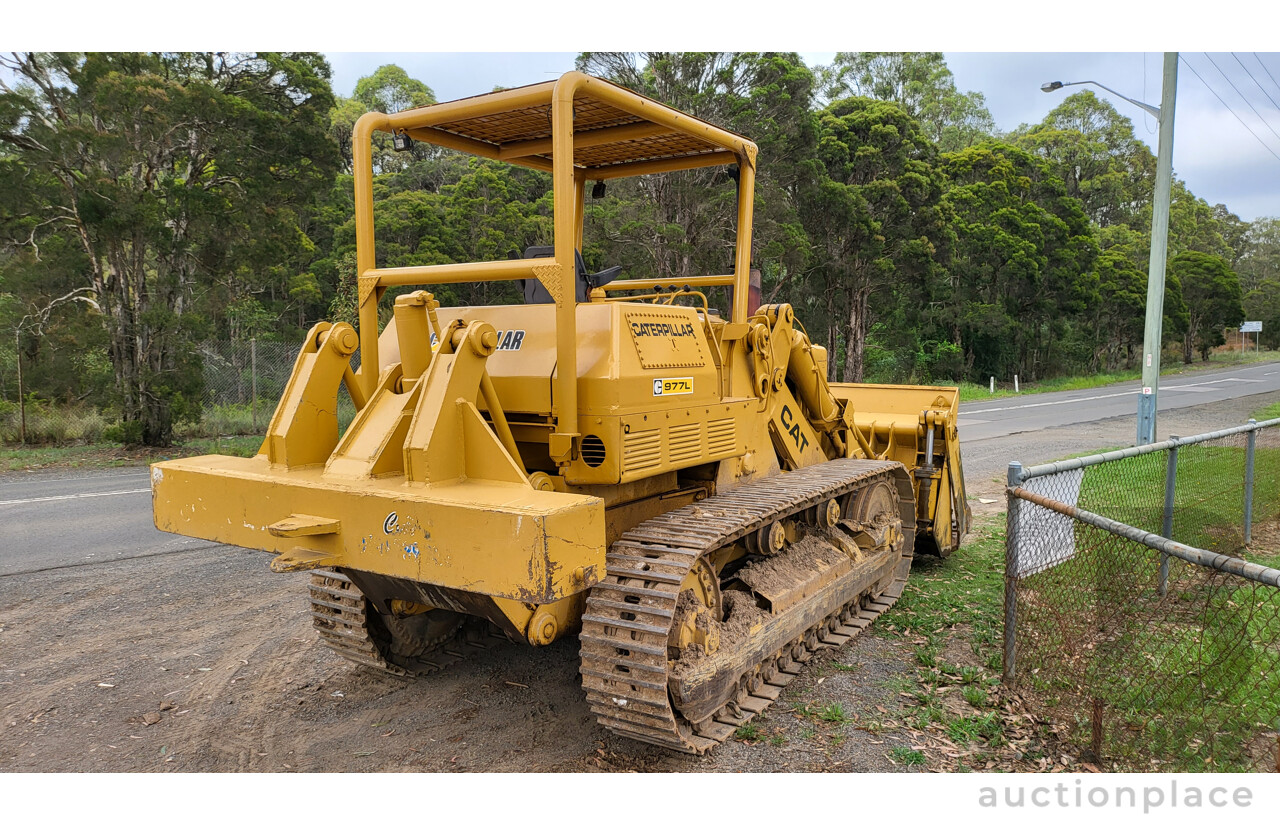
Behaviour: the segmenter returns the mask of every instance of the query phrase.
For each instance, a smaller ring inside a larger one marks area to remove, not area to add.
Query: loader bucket
[[[911,471],[917,502],[917,547],[924,552],[946,556],[958,545],[959,537],[967,532],[971,516],[966,500],[957,429],[959,390],[955,387],[831,383],[832,394],[854,412],[854,423],[876,458],[899,461]]]

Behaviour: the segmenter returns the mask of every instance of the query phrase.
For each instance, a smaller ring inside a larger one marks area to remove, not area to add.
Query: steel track
[[[310,610],[314,625],[323,644],[345,658],[365,667],[399,676],[411,677],[438,672],[478,652],[509,644],[509,640],[491,623],[484,619],[472,617],[455,635],[413,658],[409,667],[393,663],[369,631],[370,613],[373,609],[368,600],[352,581],[340,572],[327,570],[312,573],[310,585]]]
[[[898,599],[906,582],[914,541],[914,500],[906,471],[896,462],[844,459],[796,470],[762,482],[753,483],[652,519],[627,532],[612,547],[606,558],[607,577],[590,592],[583,618],[581,675],[589,704],[601,724],[624,736],[681,751],[701,754],[722,742],[755,715],[766,709],[820,647],[837,648],[850,640]],[[889,584],[852,592],[840,608],[811,625],[762,660],[737,674],[737,691],[712,716],[693,725],[673,706],[668,684],[671,673],[667,644],[683,579],[698,559],[768,524],[885,479],[897,490],[905,538]]]

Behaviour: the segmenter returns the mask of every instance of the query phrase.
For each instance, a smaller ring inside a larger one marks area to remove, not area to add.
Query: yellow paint
[[[605,81],[570,72],[558,80],[388,115],[369,112],[356,123],[353,140],[360,327],[321,323],[310,330],[257,457],[208,456],[158,463],[152,472],[155,521],[160,529],[278,553],[274,569],[347,568],[489,598],[530,644],[546,644],[575,627],[586,591],[604,576],[608,544],[640,522],[743,483],[770,478],[786,470],[843,457],[884,457],[915,469],[919,516],[949,549],[952,515],[967,530],[953,389],[828,384],[826,351],[808,340],[785,303],[747,311],[756,146],[747,140]],[[404,132],[416,139],[548,171],[552,177],[554,257],[378,269],[375,258],[371,141],[375,132]],[[576,303],[574,250],[581,247],[586,182],[728,163],[739,165],[738,227],[733,271],[672,279],[618,280],[596,290],[587,303]],[[537,278],[555,303],[524,306],[442,307],[426,289],[397,297],[390,322],[378,332],[378,304],[389,287]],[[731,318],[710,314],[702,288],[734,286]],[[359,411],[339,440],[336,413],[337,390],[345,383]],[[935,433],[934,452],[925,454],[928,431]],[[361,368],[350,367],[358,343]]]

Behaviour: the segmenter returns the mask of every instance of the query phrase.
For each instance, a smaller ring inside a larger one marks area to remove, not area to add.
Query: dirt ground
[[[368,673],[318,645],[306,607],[306,574],[271,574],[267,553],[223,547],[0,577],[0,772],[268,771],[902,771],[893,754],[914,744],[910,734],[878,725],[903,708],[902,681],[914,668],[912,644],[881,631],[864,634],[838,651],[821,654],[755,725],[759,738],[753,742],[731,740],[704,758],[687,757],[613,736],[595,724],[579,686],[576,639],[541,649],[511,646],[481,653],[441,674],[413,681]],[[1003,510],[1003,469],[1012,458],[1031,463],[1133,440],[1131,418],[974,443],[964,451],[967,483],[976,514]],[[1161,432],[1193,433],[1239,423],[1253,410],[1278,398],[1256,397],[1162,415]]]
[[[265,553],[221,548],[0,578],[0,771],[552,771],[649,770],[758,771],[893,770],[881,752],[899,743],[854,727],[803,721],[783,711],[793,703],[839,703],[852,717],[894,703],[889,676],[907,670],[906,658],[892,640],[866,636],[812,664],[757,725],[779,744],[729,741],[709,758],[695,759],[615,737],[595,724],[578,685],[576,639],[539,650],[514,646],[481,653],[432,678],[408,680],[366,672],[318,645],[305,604],[305,577],[271,574]],[[854,670],[835,670],[831,662],[845,662]]]

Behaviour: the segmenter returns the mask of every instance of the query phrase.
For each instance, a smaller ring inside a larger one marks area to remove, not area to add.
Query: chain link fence
[[[263,434],[292,370],[298,347],[294,344],[252,340],[206,342],[199,349],[203,365],[204,390],[201,421],[180,426],[179,435],[226,436]]]
[[[209,342],[201,346],[205,387],[200,422],[179,427],[179,437],[205,436],[263,435],[291,375],[299,348],[298,343],[239,341]],[[338,415],[340,432],[345,430],[355,414],[355,408],[345,388],[340,386],[338,392]],[[360,361],[358,351],[351,356],[351,369],[358,369]]]
[[[1028,468],[1013,463],[1009,470],[1005,611],[1005,682],[1045,719],[1066,732],[1091,760],[1116,769],[1168,771],[1280,770],[1280,495],[1280,418],[1208,434]]]

